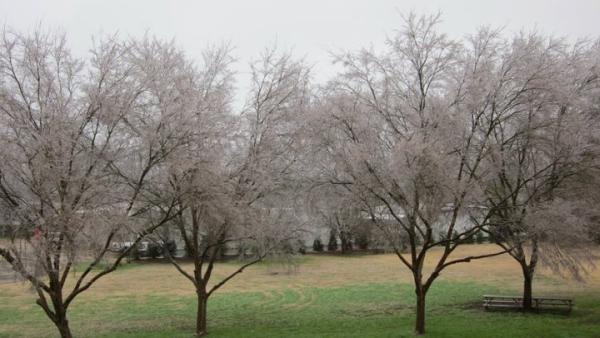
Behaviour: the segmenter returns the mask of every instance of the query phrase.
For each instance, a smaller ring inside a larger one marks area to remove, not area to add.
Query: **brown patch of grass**
[[[269,292],[308,287],[338,287],[346,285],[379,282],[391,282],[412,283],[412,275],[394,254],[383,254],[381,255],[336,256],[330,255],[308,255],[295,273],[285,273],[273,274],[273,267],[263,264],[252,266],[224,286],[219,292],[265,292],[268,302]],[[113,297],[142,297],[149,294],[164,294],[190,296],[194,294],[193,286],[168,263],[144,263],[143,266],[116,272],[103,277],[89,290],[81,296],[87,299],[104,298],[109,294]],[[518,290],[521,286],[521,272],[517,263],[507,255],[500,256],[453,265],[442,272],[440,279],[456,281],[475,281]],[[600,272],[597,268],[589,275],[585,284],[578,283],[552,274],[549,270],[541,269],[537,275],[535,285],[537,292],[558,292],[567,293],[592,289],[600,290]],[[29,285],[22,283],[7,283],[0,286],[0,292],[5,296],[33,298]],[[459,247],[452,257],[458,257],[496,252],[499,247],[489,244],[481,245],[466,245]],[[212,281],[216,282],[236,269],[238,265],[234,262],[217,263]],[[426,258],[426,268],[431,269],[440,257],[441,249],[435,248]],[[192,263],[183,263],[183,267],[189,271],[193,268]],[[301,299],[300,302],[310,302],[310,299]]]

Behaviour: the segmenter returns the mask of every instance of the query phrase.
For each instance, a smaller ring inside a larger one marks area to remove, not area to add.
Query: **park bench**
[[[563,311],[570,313],[573,306],[573,300],[569,298],[553,297],[532,297],[532,306],[538,313],[542,310],[546,311]],[[483,295],[483,305],[486,310],[495,309],[522,309],[523,298],[520,296],[510,296],[488,295]]]

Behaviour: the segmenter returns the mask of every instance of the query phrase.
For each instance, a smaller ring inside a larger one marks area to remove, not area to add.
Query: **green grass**
[[[414,295],[411,285],[386,282],[325,288],[315,287],[292,288],[275,291],[215,294],[209,302],[209,337],[413,337],[413,310]],[[600,294],[581,292],[574,294],[576,307],[570,316],[551,314],[527,314],[504,312],[483,312],[480,307],[481,294],[517,291],[473,282],[449,282],[441,280],[435,283],[428,296],[427,337],[600,337]],[[75,302],[70,312],[70,321],[75,337],[192,337],[195,323],[195,298],[191,297],[150,294],[142,297],[109,297],[90,300],[83,297]],[[3,294],[0,284],[0,337],[56,336],[55,330],[40,309],[32,303],[31,299]]]

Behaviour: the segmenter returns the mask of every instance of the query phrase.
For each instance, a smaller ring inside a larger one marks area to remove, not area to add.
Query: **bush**
[[[337,251],[338,247],[337,238],[334,230],[333,229],[330,231],[330,235],[327,247],[328,252],[329,251]]]
[[[128,260],[129,262],[134,261],[138,261],[140,258],[140,252],[138,248],[138,246],[137,244],[129,251],[128,256]],[[122,251],[126,250],[126,248],[123,248]]]
[[[173,256],[176,254],[177,248],[176,242],[173,240],[168,240],[165,242],[155,242],[153,241],[148,243],[147,251],[145,252],[145,256],[155,259],[161,256],[166,256],[168,255]]]
[[[462,241],[462,243],[469,244],[474,244],[475,242],[475,237],[473,236],[466,236]]]
[[[323,245],[320,239],[319,240],[318,238],[313,241],[313,251],[318,252],[322,252],[324,249]]]
[[[367,250],[369,245],[369,241],[370,241],[367,233],[366,232],[362,232],[358,234],[355,239],[355,242],[359,249],[363,250]]]
[[[10,233],[11,233],[11,228],[9,225],[1,224],[0,225],[0,238],[8,238]]]
[[[162,255],[163,251],[163,249],[162,245],[154,242],[152,242],[148,244],[148,255],[149,257],[154,259]]]
[[[298,246],[297,252],[303,255],[306,254],[306,250],[305,246],[304,241],[300,240],[297,240],[297,248]]]
[[[440,246],[445,246],[446,244],[446,243],[442,241],[446,240],[447,232],[442,230],[441,230],[438,232],[437,239],[435,240],[440,241]]]
[[[475,241],[477,244],[481,244],[485,242],[486,238],[482,232],[478,232],[476,236],[475,237]]]
[[[415,244],[418,245],[416,246],[422,245],[423,241],[423,237],[418,233],[416,233],[414,237]],[[407,238],[407,245],[409,245],[409,238]]]
[[[350,233],[346,231],[340,231],[340,235],[341,247],[342,253],[346,253],[351,251],[353,250],[353,246],[352,237]]]
[[[177,246],[175,241],[173,240],[168,240],[165,244],[164,242],[163,251],[164,252],[168,252],[171,257],[172,255],[172,257],[176,254],[177,250]]]
[[[453,241],[457,242],[462,243],[463,240],[457,230],[454,230],[452,236]]]

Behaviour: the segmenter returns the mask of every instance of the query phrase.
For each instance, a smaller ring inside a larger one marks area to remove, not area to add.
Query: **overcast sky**
[[[372,44],[380,47],[386,36],[402,25],[399,13],[415,12],[421,14],[442,12],[441,30],[457,38],[473,32],[480,25],[503,26],[508,34],[524,29],[537,29],[543,32],[572,38],[600,36],[600,0],[432,0],[428,1],[356,0],[305,0],[301,1],[265,0],[175,0],[171,1],[145,0],[37,0],[0,0],[0,23],[22,31],[32,30],[40,21],[46,27],[59,28],[65,32],[75,53],[82,55],[91,47],[91,35],[119,32],[121,36],[140,36],[147,32],[165,38],[175,38],[178,44],[193,58],[198,58],[203,47],[210,43],[229,41],[235,46],[235,54],[239,61],[235,69],[243,76],[249,61],[258,55],[265,46],[277,41],[278,46],[293,50],[296,55],[306,57],[314,66],[314,78],[320,82],[333,74],[328,52],[341,49],[355,49]]]

